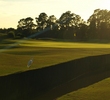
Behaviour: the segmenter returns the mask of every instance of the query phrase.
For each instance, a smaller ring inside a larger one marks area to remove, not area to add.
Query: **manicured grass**
[[[110,44],[108,43],[109,44],[99,43],[84,43],[78,42],[80,43],[76,42],[63,42],[49,41],[42,41],[38,40],[34,41],[27,41],[23,40],[25,41],[17,41],[22,43],[19,45],[24,46],[29,46],[33,47],[31,46],[38,47],[47,47],[60,48],[110,48]]]
[[[58,98],[57,100],[109,100],[110,97],[109,92],[110,94],[110,78],[107,78],[99,82],[84,88],[78,90],[67,94],[63,96]]]
[[[90,56],[102,55],[106,54],[110,54],[110,44],[105,44],[87,43],[83,43],[65,42],[45,41],[39,40],[21,40],[23,41],[15,40],[9,40],[5,41],[2,41],[0,45],[1,48],[10,47],[0,52],[0,76],[2,76],[10,74],[19,72],[23,72],[29,70],[37,69],[50,66],[51,65],[55,65],[60,63],[67,62],[71,60],[73,60]],[[97,83],[92,85],[85,88],[80,89],[72,92],[57,99],[60,100],[108,100],[108,98],[110,98],[109,94],[110,90],[109,84],[110,78],[109,78]],[[34,59],[34,61],[31,67],[27,69],[27,65],[28,61],[32,58]],[[13,42],[15,45],[16,46],[12,46]],[[16,94],[17,96],[17,93]]]
[[[69,61],[70,60],[76,59],[89,56],[101,55],[105,54],[109,54],[110,52],[110,48],[109,50],[110,45],[108,44],[101,44],[81,43],[63,42],[48,41],[34,40],[24,40],[21,42],[18,41],[20,40],[6,40],[1,43],[0,46],[5,46],[9,47],[10,45],[15,43],[15,48],[5,49],[4,51],[0,52],[0,75],[4,75],[13,73],[18,72],[24,71],[41,68],[44,67],[56,64]],[[34,58],[34,61],[32,65],[29,70],[27,67],[26,68],[28,61],[32,58]],[[19,45],[17,44],[16,43],[20,43]]]

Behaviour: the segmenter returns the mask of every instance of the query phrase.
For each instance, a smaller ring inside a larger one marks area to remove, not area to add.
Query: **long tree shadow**
[[[110,70],[110,55],[101,55],[99,56],[92,56],[74,60],[67,62],[55,65],[40,69],[32,70],[25,72],[17,73],[5,76],[1,76],[0,79],[0,100],[34,100],[34,98],[36,98],[35,100],[51,100],[66,93],[70,92],[97,82],[106,78],[110,76],[110,73],[108,73]],[[102,72],[103,74],[103,75],[101,74]]]

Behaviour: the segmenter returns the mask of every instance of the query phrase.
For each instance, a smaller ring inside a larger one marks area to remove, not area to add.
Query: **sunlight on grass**
[[[24,41],[26,42],[19,44],[22,46],[28,46],[41,47],[52,47],[56,48],[54,47],[59,48],[110,48],[110,44],[104,44],[90,43],[81,43],[67,42],[57,42],[53,41],[55,42],[51,41]]]
[[[63,97],[60,97],[56,100],[109,100],[110,96],[109,94],[110,92],[110,85],[109,87],[110,83],[110,78],[107,78],[103,80],[94,84],[84,88],[78,90],[67,94],[62,96]]]
[[[67,42],[62,42],[48,41],[40,41],[36,40],[38,41],[24,41],[26,42],[19,44],[22,46],[28,46],[41,47],[53,47],[56,48],[54,47],[59,48],[110,48],[110,44],[105,44],[91,43],[81,43]]]
[[[52,65],[54,65],[65,62],[90,56],[102,55],[106,54],[110,54],[110,44],[106,44],[88,43],[84,43],[66,42],[46,41],[36,40],[28,40],[20,42],[18,41],[20,40],[6,40],[8,41],[4,41],[0,44],[0,48],[8,47],[15,43],[17,45],[14,47],[10,47],[10,48],[5,50],[2,52],[0,52],[0,76],[8,75],[10,74],[28,71],[28,70],[32,70],[41,68],[48,67]],[[110,88],[109,86],[110,82],[110,78],[109,78],[102,81],[92,85],[67,94],[63,96],[58,98],[57,100],[108,100],[110,97],[108,94],[110,92]],[[32,58],[33,58],[33,62],[30,68],[27,68],[27,65],[28,61]],[[100,96],[101,94],[101,98]]]
[[[13,48],[8,49],[3,52],[0,53],[0,75],[4,75],[21,71],[25,71],[35,69],[46,67],[52,65],[53,65],[64,62],[89,56],[92,56],[106,54],[110,54],[109,44],[100,44],[82,43],[64,42],[47,41],[35,40],[30,40],[26,41],[23,41],[25,42],[21,43],[15,47]],[[0,46],[9,46],[14,43],[19,41],[17,40],[6,40],[1,43]],[[34,61],[30,69],[27,69],[27,66],[26,68],[28,61],[32,58],[34,58]]]

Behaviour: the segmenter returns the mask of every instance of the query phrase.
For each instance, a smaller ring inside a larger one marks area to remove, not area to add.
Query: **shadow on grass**
[[[110,73],[107,72],[110,70],[110,55],[102,55],[100,56],[92,56],[79,59],[55,65],[40,69],[32,70],[24,72],[12,74],[11,75],[3,76],[0,77],[0,100],[52,100],[64,94],[78,89],[84,87],[88,86],[110,76]]]

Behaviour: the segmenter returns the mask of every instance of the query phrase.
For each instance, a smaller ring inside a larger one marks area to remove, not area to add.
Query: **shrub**
[[[8,37],[11,38],[15,38],[15,32],[13,31],[9,31],[8,33]]]

